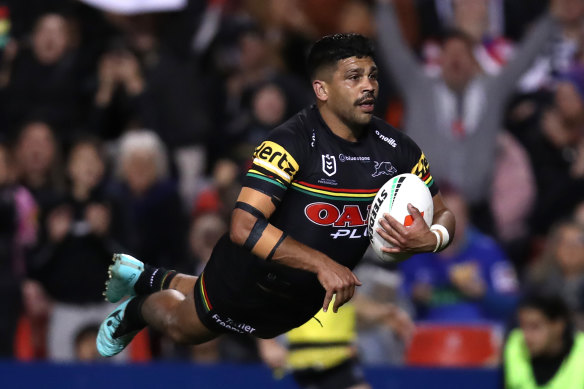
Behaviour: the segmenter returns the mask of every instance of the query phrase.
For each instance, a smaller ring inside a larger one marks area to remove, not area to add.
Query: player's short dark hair
[[[544,287],[544,290],[534,290],[528,291],[526,295],[521,300],[519,304],[519,309],[523,309],[527,308],[534,309],[540,312],[548,319],[552,321],[562,320],[567,323],[571,323],[571,310],[563,297],[558,292],[547,290]]]
[[[308,55],[307,62],[307,67],[310,78],[313,79],[318,71],[324,67],[333,66],[340,60],[351,57],[363,58],[364,57],[373,57],[374,53],[374,48],[371,40],[359,34],[353,33],[339,33],[337,34],[325,36],[314,43]]]

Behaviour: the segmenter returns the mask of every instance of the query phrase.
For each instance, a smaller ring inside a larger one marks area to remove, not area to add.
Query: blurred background
[[[97,326],[111,309],[101,295],[112,252],[126,252],[148,263],[198,275],[218,238],[228,229],[230,213],[255,146],[275,127],[314,100],[303,62],[311,43],[323,35],[338,32],[358,32],[375,40],[381,90],[376,114],[412,136],[427,154],[434,177],[458,220],[454,244],[442,253],[415,256],[400,265],[381,263],[368,253],[356,271],[364,285],[355,300],[355,335],[351,351],[383,387],[393,388],[410,366],[476,368],[496,383],[507,333],[517,324],[516,309],[522,295],[537,290],[560,295],[570,309],[570,322],[579,330],[584,324],[584,0],[169,0],[129,1],[97,0],[0,0],[0,290],[3,297],[0,319],[0,356],[14,369],[14,361],[61,363],[83,362],[83,366],[163,361],[220,374],[222,363],[256,366],[271,355],[252,338],[226,336],[198,347],[176,346],[158,333],[144,331],[120,357],[109,362],[99,358],[94,346]],[[396,304],[412,315],[418,327],[413,335],[401,333],[387,318],[388,303]],[[290,379],[279,381],[259,368],[270,382],[251,386],[294,387]],[[278,377],[295,367],[283,364]]]

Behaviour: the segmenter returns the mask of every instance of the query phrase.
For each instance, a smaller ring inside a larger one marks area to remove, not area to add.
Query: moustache
[[[355,101],[354,105],[357,106],[365,103],[368,104],[374,104],[376,103],[376,99],[374,95],[371,93],[369,93],[367,94]]]

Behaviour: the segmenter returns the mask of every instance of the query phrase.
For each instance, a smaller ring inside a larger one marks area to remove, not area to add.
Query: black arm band
[[[259,210],[251,205],[247,203],[239,201],[237,201],[234,208],[238,208],[243,210],[244,211],[249,213],[259,219],[265,219],[265,215]]]
[[[287,236],[288,234],[285,232],[283,232],[282,235],[270,252],[266,259],[268,261],[272,260],[273,255],[274,255],[277,249]]]
[[[264,231],[268,224],[268,221],[264,218],[258,218],[251,231],[248,237],[243,246],[245,248],[251,251],[261,237]]]

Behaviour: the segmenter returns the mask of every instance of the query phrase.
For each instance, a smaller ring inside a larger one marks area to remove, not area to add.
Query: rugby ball
[[[377,229],[380,228],[379,220],[387,213],[407,227],[413,223],[413,219],[408,210],[407,206],[410,203],[420,211],[426,224],[430,226],[433,219],[433,202],[431,194],[428,188],[422,180],[414,174],[407,173],[393,177],[382,186],[376,195],[369,211],[367,223],[368,233],[371,245],[373,250],[381,260],[388,262],[399,262],[408,258],[413,254],[407,253],[386,253],[381,250],[382,247],[393,247],[390,243],[386,241],[377,233]]]

